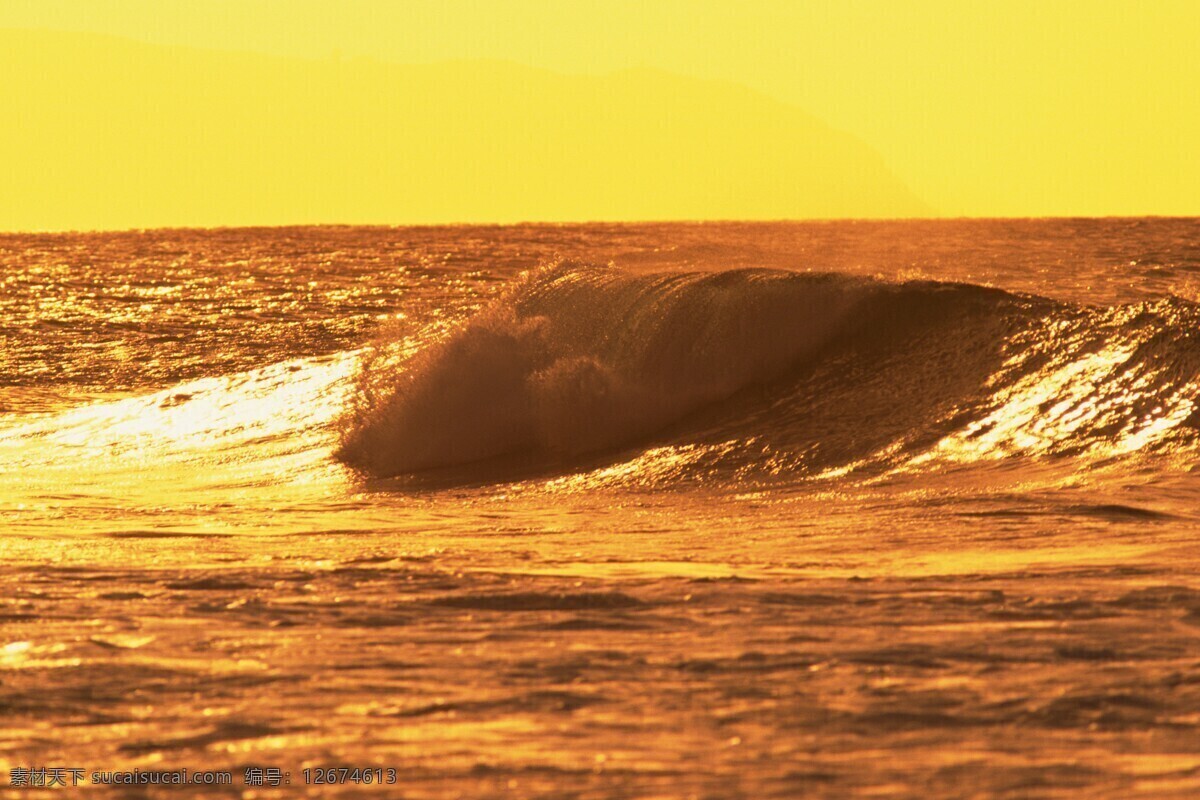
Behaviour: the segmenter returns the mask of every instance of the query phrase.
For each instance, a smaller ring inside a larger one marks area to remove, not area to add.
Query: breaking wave
[[[584,458],[661,446],[712,445],[716,467],[740,476],[756,471],[790,475],[1015,456],[1129,452],[1191,436],[1200,384],[1199,312],[1196,305],[1177,298],[1114,308],[1078,307],[975,285],[920,281],[893,283],[840,275],[753,269],[703,273],[632,274],[608,267],[563,262],[529,273],[493,302],[450,331],[409,342],[399,358],[384,345],[365,360],[355,401],[347,414],[338,456],[371,476],[394,476],[508,460],[547,466]]]

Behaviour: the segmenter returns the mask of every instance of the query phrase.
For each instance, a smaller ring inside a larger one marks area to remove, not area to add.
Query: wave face
[[[635,275],[612,268],[562,262],[528,274],[466,322],[393,367],[368,358],[360,402],[349,417],[339,454],[344,461],[375,476],[390,476],[475,465],[509,456],[544,467],[595,453],[656,446],[711,445],[706,468],[745,478],[751,473],[804,475],[876,465],[897,466],[1021,455],[1138,450],[1189,427],[1195,407],[1200,356],[1191,332],[1200,318],[1194,305],[1178,299],[1096,310],[972,285],[921,281],[894,283],[842,275],[763,270]]]
[[[778,379],[798,361],[811,356],[843,327],[873,288],[864,281],[833,275],[805,275],[761,270],[633,276],[611,268],[561,263],[532,273],[449,336],[417,353],[396,376],[390,391],[357,414],[340,453],[346,461],[383,476],[476,462],[513,453],[574,456],[629,444],[702,407],[724,399],[747,385]]]

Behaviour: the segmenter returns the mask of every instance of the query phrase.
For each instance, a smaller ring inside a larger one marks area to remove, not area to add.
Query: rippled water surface
[[[1200,584],[1195,553],[1200,402],[1200,222],[1120,219],[230,230],[0,236],[0,767],[233,770],[232,795],[381,794],[380,787],[308,785],[302,770],[325,765],[395,768],[391,797],[1180,797],[1200,790]],[[291,785],[247,788],[241,775],[248,766],[281,767]]]

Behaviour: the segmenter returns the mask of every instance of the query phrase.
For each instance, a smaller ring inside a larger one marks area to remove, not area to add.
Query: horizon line
[[[478,227],[487,228],[604,226],[703,225],[756,224],[767,225],[820,223],[824,224],[849,223],[1049,221],[1176,220],[1200,220],[1200,213],[1194,214],[1112,214],[1090,215],[1066,214],[1001,216],[979,215],[889,217],[736,218],[613,220],[560,220],[472,221],[391,223],[367,222],[265,223],[261,224],[173,225],[115,228],[0,229],[0,236],[148,233],[191,231],[272,230],[306,228],[374,228],[378,229]]]

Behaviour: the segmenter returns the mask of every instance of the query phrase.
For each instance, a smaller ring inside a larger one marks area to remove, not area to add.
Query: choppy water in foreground
[[[379,787],[305,785],[302,769],[321,766],[396,768],[395,797],[1185,796],[1200,789],[1200,582],[1196,552],[1200,407],[1200,222],[1193,220],[1029,221],[283,229],[0,236],[0,768],[233,769],[237,796],[246,766],[281,767],[292,785],[254,788],[256,796],[379,793]]]

